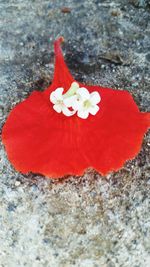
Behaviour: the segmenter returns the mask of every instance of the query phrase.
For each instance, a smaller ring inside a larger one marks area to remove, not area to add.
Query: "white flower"
[[[75,111],[75,109],[77,110],[77,114],[80,118],[84,119],[88,118],[89,114],[96,115],[96,114],[99,110],[99,106],[97,105],[101,100],[101,98],[98,92],[94,91],[95,92],[89,93],[89,92],[86,88],[82,87],[84,88],[79,88],[76,93],[77,97],[76,101],[74,101],[73,106],[72,106]]]
[[[61,88],[58,88],[50,94],[50,100],[54,105],[53,104],[53,108],[57,113],[61,113],[61,112],[65,115],[67,116],[71,116],[75,114],[75,111],[70,111],[64,103],[64,98],[62,94],[64,90],[64,89],[60,87]]]
[[[73,82],[70,87],[68,91],[63,95],[64,88],[58,88],[54,91],[52,92],[50,96],[50,100],[54,105],[53,107],[56,112],[60,113],[62,112],[65,116],[70,116],[74,115],[77,111],[77,116],[83,119],[84,119],[88,118],[89,114],[96,115],[96,114],[99,110],[99,106],[97,105],[101,100],[99,93],[95,91],[91,93],[85,88],[83,87],[79,88],[79,84],[77,82]]]
[[[67,96],[67,98],[72,96],[75,95],[75,94],[77,90],[78,88],[79,90],[79,84],[77,82],[73,82],[70,87],[69,89],[64,95],[65,99]]]

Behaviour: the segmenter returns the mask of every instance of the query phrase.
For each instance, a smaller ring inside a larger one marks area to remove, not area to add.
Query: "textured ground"
[[[61,182],[49,180],[37,175],[22,175],[16,172],[9,163],[2,145],[0,147],[0,267],[92,267],[148,267],[150,260],[150,214],[149,210],[150,168],[150,134],[146,134],[141,152],[135,160],[128,162],[124,168],[117,173],[102,177],[92,171],[79,178],[72,177]],[[52,43],[54,39],[61,35],[65,38],[64,52],[66,60],[73,74],[78,80],[110,87],[127,89],[131,92],[142,111],[150,111],[150,80],[149,76],[150,54],[150,24],[149,5],[148,1],[124,0],[109,1],[87,0],[60,0],[35,0],[0,0],[0,127],[2,127],[9,112],[14,105],[22,100],[31,93],[33,89],[43,90],[51,82],[53,73],[53,50]],[[64,14],[64,7],[71,8]]]

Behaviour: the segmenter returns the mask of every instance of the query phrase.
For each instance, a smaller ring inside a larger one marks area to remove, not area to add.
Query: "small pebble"
[[[20,181],[16,181],[15,184],[16,188],[17,187],[20,185]]]
[[[121,14],[121,13],[120,9],[112,9],[111,11],[111,15],[115,17],[122,15]]]
[[[71,13],[71,9],[68,7],[63,7],[62,9],[61,7],[61,12],[64,13]]]

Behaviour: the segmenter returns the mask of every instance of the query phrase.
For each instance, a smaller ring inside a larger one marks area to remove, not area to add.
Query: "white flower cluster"
[[[60,87],[61,88],[58,88],[50,94],[50,101],[54,104],[53,108],[56,112],[61,113],[61,112],[66,116],[71,116],[75,114],[77,111],[77,116],[83,119],[84,119],[88,118],[89,114],[96,115],[96,114],[99,110],[99,106],[97,105],[101,100],[99,93],[95,91],[91,93],[85,88],[83,87],[80,88],[78,83],[74,81],[68,91],[64,94],[63,95],[64,88]]]

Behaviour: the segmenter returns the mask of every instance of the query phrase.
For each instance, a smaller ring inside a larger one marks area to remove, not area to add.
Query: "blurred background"
[[[8,161],[2,144],[0,144],[0,267],[68,267],[72,266],[85,267],[149,267],[150,235],[149,193],[150,179],[150,135],[146,134],[141,153],[137,158],[127,163],[125,167],[119,172],[102,177],[94,171],[89,171],[82,177],[70,177],[62,182],[50,180],[38,175],[23,175],[15,171]],[[77,80],[90,84],[95,84],[116,89],[124,89],[130,91],[137,103],[141,111],[150,111],[150,79],[149,75],[150,57],[150,4],[148,0],[117,0],[113,1],[91,0],[50,0],[0,0],[0,127],[2,128],[8,114],[13,106],[24,99],[34,90],[43,90],[52,82],[54,63],[53,41],[59,36],[63,36],[65,40],[63,49],[66,61],[72,73]]]

